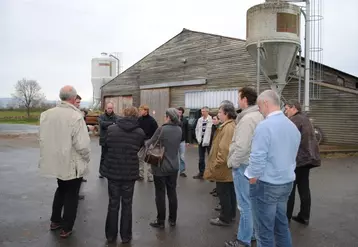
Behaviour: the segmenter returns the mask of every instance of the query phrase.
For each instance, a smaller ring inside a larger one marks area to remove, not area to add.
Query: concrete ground
[[[53,196],[56,186],[56,180],[40,177],[37,168],[39,152],[35,137],[27,136],[23,138],[4,138],[0,140],[0,247],[32,247],[83,246],[94,247],[105,246],[104,226],[108,201],[106,180],[98,179],[97,174],[100,154],[97,139],[92,139],[92,150],[91,173],[88,178],[88,182],[83,184],[82,192],[87,198],[79,203],[78,214],[75,226],[75,231],[71,238],[64,240],[59,238],[58,233],[48,231]],[[197,153],[195,148],[189,148],[187,154],[188,178],[179,178],[178,193],[179,202],[178,223],[176,228],[167,228],[163,231],[150,228],[147,224],[156,217],[153,183],[141,182],[136,183],[135,195],[133,209],[133,244],[122,246],[147,247],[217,247],[223,246],[224,241],[233,239],[237,227],[237,223],[231,227],[223,228],[212,226],[207,221],[217,213],[212,209],[216,206],[217,199],[208,194],[215,184],[205,181],[198,181],[191,178],[197,171]],[[313,170],[311,178],[312,198],[312,216],[310,225],[306,228],[292,221],[291,228],[294,246],[316,247],[353,246],[358,246],[358,213],[357,209],[358,201],[358,156],[339,159],[325,159],[321,168]]]

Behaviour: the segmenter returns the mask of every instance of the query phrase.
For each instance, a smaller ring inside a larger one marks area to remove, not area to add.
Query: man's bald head
[[[113,110],[114,112],[114,107],[113,103],[110,102],[106,104],[106,109],[105,109],[108,114],[112,114]]]
[[[63,87],[62,87],[59,94],[60,99],[63,101],[70,102],[68,103],[74,104],[75,101],[77,96],[77,92],[73,86],[67,85]]]

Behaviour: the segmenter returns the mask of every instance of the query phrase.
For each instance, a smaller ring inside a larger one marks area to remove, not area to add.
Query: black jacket
[[[107,133],[104,140],[107,148],[107,153],[105,157],[104,163],[100,168],[100,174],[110,180],[131,181],[137,180],[139,177],[139,162],[138,153],[140,149],[144,144],[145,135],[143,131],[139,126],[136,118],[123,117],[119,119],[117,123],[108,127]]]
[[[157,129],[158,127],[158,125],[156,121],[153,117],[148,114],[149,115],[139,117],[138,121],[140,128],[142,128],[146,136],[146,140],[150,139],[153,135]]]
[[[167,176],[172,175],[178,172],[179,168],[178,150],[180,146],[182,135],[180,126],[176,125],[177,124],[168,123],[157,129],[157,130],[153,136],[146,144],[147,145],[153,144],[160,138],[161,143],[165,149],[164,156],[161,166],[151,165],[153,175],[158,176]]]
[[[180,126],[182,130],[182,135],[181,142],[186,141],[184,142],[188,143],[187,139],[188,127],[188,120],[185,118],[183,117],[179,120],[181,120]]]
[[[99,145],[103,146],[106,133],[109,126],[114,124],[117,122],[118,118],[118,116],[113,112],[110,114],[104,113],[98,117],[98,120],[100,131]]]
[[[316,167],[321,165],[321,161],[319,149],[319,146],[316,139],[313,126],[311,122],[307,116],[303,113],[297,113],[289,119],[297,126],[301,134],[301,140],[296,160],[296,167]]]

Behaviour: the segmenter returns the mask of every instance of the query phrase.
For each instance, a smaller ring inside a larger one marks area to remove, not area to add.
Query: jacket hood
[[[249,107],[241,111],[238,115],[236,119],[236,124],[247,114],[253,112],[258,112],[259,110],[259,109],[258,105],[252,105],[254,106],[249,106]]]
[[[117,121],[117,123],[116,124],[122,129],[127,132],[131,132],[136,129],[139,128],[140,128],[138,123],[138,119],[133,117],[120,117]]]

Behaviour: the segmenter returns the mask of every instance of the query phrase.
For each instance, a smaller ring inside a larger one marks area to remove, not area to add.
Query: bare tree
[[[15,92],[12,96],[18,101],[20,105],[24,106],[26,109],[28,119],[30,116],[30,111],[32,107],[45,99],[44,95],[41,91],[41,87],[36,80],[26,80],[25,78],[19,81],[18,81],[16,85],[15,86]]]

